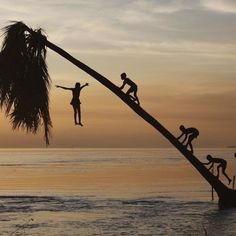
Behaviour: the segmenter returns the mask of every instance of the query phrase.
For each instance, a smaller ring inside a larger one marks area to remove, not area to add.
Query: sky
[[[236,114],[235,109],[236,91],[236,1],[232,0],[90,0],[23,0],[19,1],[7,0],[0,0],[0,28],[4,27],[12,20],[21,21],[33,28],[43,27],[49,40],[62,48],[112,81],[119,86],[121,85],[120,74],[125,71],[129,78],[138,83],[138,94],[142,107],[152,115],[177,137],[180,133],[179,127],[182,123],[187,127],[197,127],[200,132],[199,138],[193,142],[195,147],[222,147],[236,145]],[[52,82],[50,93],[50,108],[53,126],[51,143],[50,147],[83,147],[87,148],[98,147],[130,147],[134,148],[147,147],[171,147],[169,143],[154,129],[139,117],[106,88],[89,76],[49,49],[47,61]],[[27,134],[23,131],[12,131],[9,121],[2,111],[0,116],[1,130],[0,147],[4,148],[19,147],[45,147],[42,133],[35,135]],[[75,126],[73,120],[73,112],[70,104],[71,92],[55,88],[55,84],[72,88],[77,81],[90,84],[81,93],[81,104],[84,127]]]

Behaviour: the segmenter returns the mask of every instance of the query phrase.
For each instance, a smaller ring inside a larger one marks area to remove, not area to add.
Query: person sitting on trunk
[[[228,184],[230,184],[232,180],[229,177],[226,173],[225,171],[227,166],[227,161],[221,158],[214,158],[210,155],[206,155],[208,156],[206,157],[208,161],[207,163],[202,163],[205,165],[211,164],[210,165],[208,169],[209,170],[211,170],[213,168],[214,164],[218,164],[217,167],[217,178],[219,178],[219,171],[221,167],[222,171],[222,172],[225,177],[226,177],[229,182]]]
[[[182,139],[181,144],[183,144],[186,148],[190,147],[190,150],[192,154],[193,152],[192,140],[198,137],[199,133],[199,131],[195,128],[191,127],[189,128],[185,128],[182,124],[179,128],[182,132],[180,136],[176,138],[179,140],[184,136],[183,141]],[[187,141],[186,143],[184,142]]]
[[[136,102],[136,100],[139,106],[140,104],[137,94],[137,90],[138,88],[136,84],[131,80],[127,77],[126,73],[123,73],[120,75],[122,80],[123,80],[123,83],[121,87],[119,88],[122,90],[126,84],[130,86],[130,87],[127,91],[126,93],[132,100]],[[130,94],[133,93],[133,95]]]

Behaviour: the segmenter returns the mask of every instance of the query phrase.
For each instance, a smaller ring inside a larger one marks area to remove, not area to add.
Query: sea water
[[[215,193],[213,202],[211,198],[211,189],[209,185],[185,158],[174,149],[0,149],[0,235],[108,235],[154,235],[236,235],[236,209],[218,210],[217,197]],[[228,163],[226,171],[231,177],[236,174],[236,161],[233,149],[198,149],[194,151],[199,160],[207,162],[205,158],[207,154],[226,159]],[[228,183],[224,176],[220,176],[223,182]]]

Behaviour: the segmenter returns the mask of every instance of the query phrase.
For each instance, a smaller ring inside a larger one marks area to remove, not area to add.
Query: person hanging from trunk
[[[126,95],[127,95],[134,101],[138,103],[139,106],[140,104],[137,94],[137,90],[138,88],[136,84],[131,80],[127,77],[126,73],[123,73],[120,75],[122,80],[123,80],[123,83],[121,87],[120,86],[121,91],[125,86],[126,84],[130,86],[131,87],[127,90]],[[133,95],[130,94],[134,93],[133,94]]]
[[[182,141],[181,140],[181,144],[183,144],[186,148],[190,147],[190,150],[192,154],[193,152],[193,148],[192,143],[193,139],[197,138],[199,134],[199,131],[195,128],[191,127],[189,128],[185,128],[182,124],[179,128],[181,131],[182,132],[180,136],[176,138],[179,140],[183,137],[184,137]]]
[[[227,161],[221,158],[214,158],[210,155],[207,155],[206,158],[208,161],[207,163],[202,163],[205,165],[209,165],[210,163],[210,167],[207,169],[210,170],[213,168],[214,164],[218,164],[217,167],[217,178],[219,178],[219,171],[221,167],[221,169],[223,174],[227,179],[230,182],[228,183],[230,186],[231,181],[232,181],[226,173],[225,171],[227,166]]]
[[[80,103],[81,105],[80,98],[80,93],[83,88],[89,85],[88,83],[83,84],[82,87],[80,83],[76,83],[74,88],[69,88],[57,85],[56,86],[57,88],[61,88],[63,89],[72,91],[72,99],[70,103],[72,105],[74,112],[74,121],[75,125],[78,125],[83,126],[82,122],[81,121],[81,112]],[[78,123],[77,120],[77,116],[78,118]]]

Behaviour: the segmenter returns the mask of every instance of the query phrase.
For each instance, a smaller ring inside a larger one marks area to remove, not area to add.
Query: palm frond
[[[46,57],[46,48],[44,43],[45,37],[42,33],[42,29],[35,30],[29,29],[23,22],[16,22],[11,25],[5,27],[4,39],[2,49],[0,53],[0,106],[5,108],[6,115],[10,117],[13,129],[22,128],[28,132],[37,133],[41,126],[44,125],[44,135],[46,144],[49,144],[50,131],[52,126],[49,110],[49,96],[50,78],[47,70]]]

